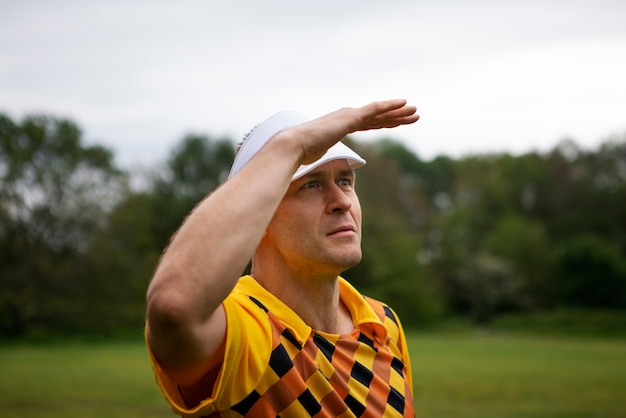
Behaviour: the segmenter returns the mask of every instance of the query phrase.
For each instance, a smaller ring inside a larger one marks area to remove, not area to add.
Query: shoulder
[[[363,296],[368,304],[374,311],[378,316],[381,321],[389,320],[393,322],[397,327],[399,324],[399,320],[397,315],[391,307],[385,303],[367,296]]]
[[[402,330],[398,316],[390,306],[380,301],[367,296],[363,296],[365,300],[379,318],[386,330],[388,335],[394,342],[398,342],[402,335]]]

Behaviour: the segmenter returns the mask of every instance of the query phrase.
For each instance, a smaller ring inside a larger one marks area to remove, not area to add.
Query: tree
[[[417,161],[399,148],[392,145],[388,140],[380,144],[376,143],[358,150],[367,160],[367,165],[357,172],[356,186],[363,210],[362,242],[363,258],[360,264],[345,273],[345,277],[357,284],[360,291],[368,295],[389,303],[403,319],[406,325],[422,324],[432,321],[441,315],[443,308],[437,289],[429,279],[429,274],[426,267],[418,262],[417,256],[422,246],[423,239],[421,233],[427,221],[429,204],[427,198],[423,195],[413,179],[406,170],[410,170],[410,165],[405,165],[387,156],[385,150],[392,149],[407,157],[407,161]]]
[[[541,180],[540,159],[535,153],[517,157],[503,154],[469,156],[454,163],[453,175],[448,183],[450,188],[438,192],[448,197],[443,205],[434,205],[439,208],[427,237],[426,247],[433,266],[433,272],[444,290],[450,312],[468,314],[479,321],[486,322],[499,312],[546,305],[543,287],[552,269],[551,252],[547,237],[539,221],[533,221],[536,203],[535,198],[536,184]]]
[[[106,305],[115,304],[115,308],[100,316],[99,328],[108,332],[123,327],[136,329],[141,327],[145,313],[145,291],[162,252],[177,229],[194,206],[207,194],[214,190],[225,179],[234,155],[233,143],[225,139],[215,141],[206,136],[188,135],[173,147],[164,167],[160,169],[146,189],[130,194],[110,213],[107,227],[93,238],[85,262],[96,283],[100,293],[111,295]],[[100,301],[98,309],[106,309]]]
[[[235,154],[233,142],[227,139],[213,139],[205,135],[187,135],[173,147],[167,160],[165,168],[158,173],[152,180],[149,193],[152,197],[152,215],[155,221],[154,228],[154,234],[155,244],[162,249],[194,206],[209,193],[216,189],[227,177]]]
[[[87,250],[91,236],[105,226],[108,212],[127,192],[127,179],[124,173],[115,167],[112,153],[104,147],[83,145],[81,130],[71,121],[42,115],[25,117],[20,123],[13,122],[6,114],[0,116],[0,333],[16,336],[51,326],[58,329],[73,329],[82,319],[82,309],[90,303],[84,300],[89,287],[89,275],[84,274],[81,258]]]
[[[482,246],[482,252],[496,259],[509,268],[517,285],[513,287],[508,287],[515,291],[508,294],[510,306],[526,310],[545,309],[553,306],[554,296],[554,287],[552,281],[555,273],[557,255],[551,247],[543,224],[516,214],[511,214],[502,217],[497,220],[494,226],[484,238]]]
[[[626,309],[626,260],[614,245],[594,235],[582,235],[565,242],[560,259],[560,273],[558,277],[558,292],[562,306],[589,308],[601,308]]]

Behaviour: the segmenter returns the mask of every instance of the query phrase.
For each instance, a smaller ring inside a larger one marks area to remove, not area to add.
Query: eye
[[[305,189],[313,189],[319,187],[320,185],[319,181],[315,180],[311,181],[310,181],[304,184],[303,187]]]
[[[347,178],[343,178],[345,179],[341,179],[336,183],[340,186],[346,188],[348,188],[352,186],[352,180]]]

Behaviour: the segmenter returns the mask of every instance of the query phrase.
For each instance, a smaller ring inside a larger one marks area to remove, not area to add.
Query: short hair
[[[235,153],[236,154],[238,153],[243,145],[250,136],[253,131],[261,124],[259,123],[252,128],[243,135],[240,141],[236,144]]]

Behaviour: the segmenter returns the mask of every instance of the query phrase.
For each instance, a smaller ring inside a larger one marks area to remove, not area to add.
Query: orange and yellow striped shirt
[[[165,374],[152,354],[153,366],[157,380],[173,410],[182,416],[195,417],[373,417],[413,417],[412,376],[406,341],[401,325],[393,311],[384,304],[361,295],[345,279],[339,278],[340,297],[350,311],[355,327],[350,334],[329,334],[314,330],[287,306],[266,290],[250,276],[243,276],[233,291],[223,303],[227,319],[227,330],[225,356],[211,396],[195,406],[186,405],[176,383]]]

